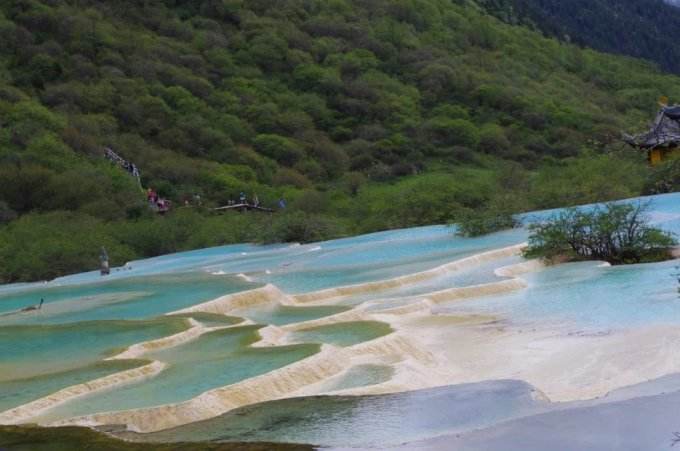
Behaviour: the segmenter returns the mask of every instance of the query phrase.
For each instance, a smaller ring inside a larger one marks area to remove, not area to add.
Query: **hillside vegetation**
[[[539,29],[553,36],[602,51],[644,58],[654,62],[666,70],[680,74],[680,48],[677,44],[677,37],[680,33],[680,0],[572,0],[568,1],[556,0],[480,0],[491,12],[509,22],[530,22]]]
[[[436,0],[232,0],[188,1],[0,0],[0,222],[0,281],[32,280],[95,267],[100,246],[105,245],[114,265],[133,258],[198,247],[246,241],[312,240],[383,229],[452,221],[471,212],[498,208],[515,211],[639,195],[650,181],[643,155],[623,150],[618,138],[621,129],[639,129],[651,118],[661,94],[680,100],[680,78],[659,72],[646,62],[594,52],[541,36],[527,28],[505,24],[471,3]],[[102,158],[105,145],[140,167],[143,187],[152,187],[176,206],[166,217],[152,214],[134,177]],[[289,207],[272,215],[255,213],[211,215],[208,208],[236,198],[241,191],[271,207],[284,197]],[[197,192],[204,205],[177,209]]]

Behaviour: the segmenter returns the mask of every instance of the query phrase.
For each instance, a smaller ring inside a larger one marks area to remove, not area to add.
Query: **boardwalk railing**
[[[126,160],[120,156],[114,151],[110,147],[104,148],[105,154],[105,158],[124,169],[134,177],[140,180],[140,173],[138,167],[133,163]],[[141,187],[141,180],[140,185]]]
[[[214,208],[212,209],[216,211],[236,210],[240,211],[247,210],[254,210],[266,212],[272,212],[275,210],[268,208],[262,207],[258,205],[255,205],[247,203],[239,203],[237,204],[227,205]]]

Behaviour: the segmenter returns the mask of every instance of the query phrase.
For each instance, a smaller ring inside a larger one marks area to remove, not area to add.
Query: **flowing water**
[[[475,312],[499,314],[503,316],[512,316],[516,321],[529,324],[540,318],[545,322],[577,330],[605,330],[636,326],[680,323],[680,298],[678,294],[678,261],[667,261],[658,263],[605,267],[596,262],[584,262],[564,264],[522,276],[529,283],[526,290],[477,300],[474,304],[442,306],[439,312]]]
[[[421,370],[434,357],[404,337],[390,322],[401,315],[471,315],[500,318],[519,327],[543,326],[580,334],[680,323],[676,261],[609,268],[594,262],[564,264],[521,275],[523,282],[496,270],[523,262],[517,251],[496,251],[527,241],[528,230],[521,228],[475,238],[459,238],[450,227],[432,226],[378,233],[306,245],[239,245],[211,248],[131,262],[104,277],[95,272],[72,275],[46,282],[0,286],[0,421],[54,422],[97,413],[138,409],[133,423],[153,434],[144,437],[155,440],[182,440],[219,439],[301,441],[335,445],[397,443],[431,437],[456,429],[452,425],[482,426],[543,408],[531,400],[526,385],[503,385],[503,396],[498,396],[493,385],[479,390],[467,389],[433,397],[427,416],[409,410],[415,399],[422,406],[426,395],[404,394],[385,397],[332,397],[277,401],[265,408],[247,406],[268,399],[384,386],[398,380],[405,368],[422,379],[429,376]],[[680,234],[680,194],[651,197],[650,219],[660,227]],[[539,212],[523,215],[526,221],[543,219],[555,212]],[[44,298],[43,309],[23,312],[23,308],[38,304]],[[454,397],[462,408],[452,414],[450,403]],[[153,372],[134,373],[151,364]],[[219,309],[202,304],[215,299]],[[166,414],[172,420],[149,420]]]

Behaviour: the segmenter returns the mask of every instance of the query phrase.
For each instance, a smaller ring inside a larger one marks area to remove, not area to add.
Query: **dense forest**
[[[677,44],[677,38],[680,34],[680,0],[572,0],[568,1],[556,0],[480,0],[482,4],[492,13],[510,23],[522,22],[531,24],[551,36],[602,51],[644,58],[657,63],[660,67],[671,72],[680,73],[680,48]]]
[[[143,0],[0,0],[0,203],[0,282],[33,280],[96,267],[99,247],[105,245],[114,265],[135,258],[205,246],[239,242],[307,241],[390,228],[449,222],[477,213],[500,210],[509,212],[633,196],[654,188],[660,177],[676,177],[677,169],[649,170],[641,153],[626,149],[619,140],[620,130],[639,130],[651,119],[661,94],[680,100],[680,78],[660,72],[647,62],[584,49],[499,20],[474,3],[448,0]],[[288,206],[273,213],[212,214],[210,208],[237,198],[241,191],[272,208],[283,197]],[[151,187],[175,205],[164,217],[149,210],[143,189]],[[142,183],[103,157],[106,146],[137,165]],[[197,193],[203,199],[200,206],[192,201]]]

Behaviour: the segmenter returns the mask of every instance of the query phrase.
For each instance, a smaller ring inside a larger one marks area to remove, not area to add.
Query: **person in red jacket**
[[[158,195],[157,194],[152,188],[148,188],[147,193],[147,198],[149,202],[149,203],[154,204],[156,203],[158,199]]]

